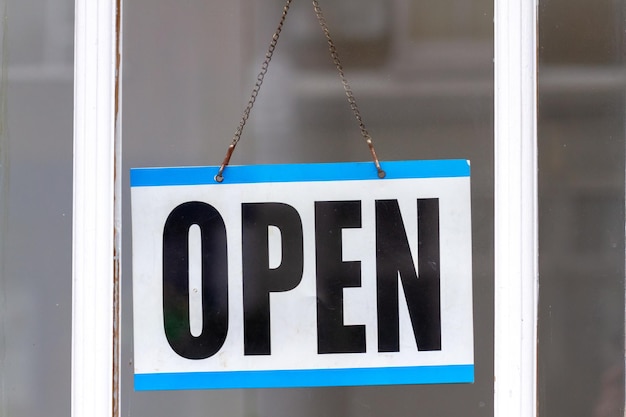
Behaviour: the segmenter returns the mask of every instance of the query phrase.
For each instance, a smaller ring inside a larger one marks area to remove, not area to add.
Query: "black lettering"
[[[173,350],[182,357],[190,359],[204,359],[217,353],[225,341],[228,329],[228,278],[226,229],[222,217],[214,207],[202,202],[188,202],[180,205],[171,212],[165,223],[163,235],[163,308],[165,333],[168,341]],[[198,225],[201,231],[202,305],[202,333],[196,337],[191,334],[189,311],[189,230],[192,225]]]
[[[270,328],[270,293],[288,291],[296,287],[302,279],[303,267],[303,236],[301,219],[297,211],[289,205],[280,203],[243,203],[242,208],[243,299],[244,309],[244,355],[271,355]],[[282,253],[281,265],[271,270],[269,263],[268,226],[273,226],[280,229],[282,239],[281,243]]]
[[[343,287],[361,287],[361,266],[359,261],[343,262],[342,257],[342,228],[361,228],[361,201],[340,201],[338,202],[315,202],[316,269],[318,345],[318,353],[322,354],[331,353],[358,353],[366,351],[365,325],[344,326]]]
[[[440,291],[440,274],[439,201],[435,198],[417,200],[418,214],[418,262],[419,278],[412,259],[404,225],[397,200],[384,200],[376,201],[376,239],[378,331],[378,352],[399,352],[398,273],[400,276],[418,350],[423,351],[441,350]]]

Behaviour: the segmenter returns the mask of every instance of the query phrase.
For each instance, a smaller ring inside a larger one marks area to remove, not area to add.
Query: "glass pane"
[[[429,415],[488,416],[493,415],[493,76],[492,1],[482,0],[372,0],[320,1],[364,119],[382,160],[469,158],[472,163],[473,259],[476,383],[467,385],[443,385],[176,392],[133,392],[131,234],[128,170],[132,167],[220,165],[240,118],[281,13],[283,0],[191,1],[137,0],[124,4],[124,75],[123,152],[124,176],[123,344],[122,414],[132,416],[208,415],[239,416],[396,416]],[[369,154],[350,109],[310,2],[294,2],[259,97],[231,163],[237,164],[369,161]]]
[[[0,5],[1,66],[0,97],[0,401],[0,416],[70,416],[71,325],[72,298],[71,275],[73,85],[73,1],[69,0],[1,0]]]
[[[539,416],[624,416],[624,192],[626,99],[626,68],[624,58],[625,2],[621,0],[573,1],[548,0],[540,2],[539,43],[539,195],[540,283],[539,329]]]

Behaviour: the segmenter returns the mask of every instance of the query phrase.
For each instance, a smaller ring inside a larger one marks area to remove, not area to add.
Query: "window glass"
[[[70,416],[71,326],[72,296],[71,276],[73,81],[73,1],[69,0],[1,0],[0,5],[0,61],[0,362],[0,416]]]
[[[493,12],[490,0],[445,1],[392,0],[320,1],[345,70],[381,160],[432,159],[470,159],[472,164],[473,259],[476,383],[465,385],[432,385],[228,391],[133,392],[131,236],[128,170],[133,167],[204,165],[219,165],[240,119],[285,2],[281,0],[191,1],[139,0],[124,3],[124,77],[123,112],[124,215],[122,391],[122,414],[133,416],[207,415],[242,416],[384,416],[443,415],[488,416],[493,414]],[[232,160],[233,164],[369,161],[369,154],[350,109],[310,2],[294,2],[254,109]]]
[[[539,258],[540,294],[539,317],[539,416],[563,415],[603,417],[624,415],[624,175],[626,104],[626,69],[624,60],[625,2],[621,0],[574,1],[546,0],[540,2],[539,37],[539,105],[538,132],[539,154]]]

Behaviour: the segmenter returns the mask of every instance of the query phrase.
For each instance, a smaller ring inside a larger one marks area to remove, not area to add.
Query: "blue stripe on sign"
[[[389,385],[426,384],[474,383],[474,365],[448,365],[446,366],[428,366],[406,367],[299,370],[247,371],[221,372],[162,373],[156,374],[135,374],[134,381],[136,391],[156,390],[234,389],[247,388],[288,388],[311,387],[345,386]]]
[[[271,182],[343,181],[352,180],[369,180],[378,179],[376,170],[373,162],[349,163],[299,164],[228,166],[224,172],[224,180],[221,184],[260,183]],[[204,167],[137,168],[131,169],[130,176],[131,187],[194,185],[204,185],[208,184],[219,185],[214,179],[220,167],[214,166]],[[468,160],[433,160],[429,161],[401,161],[385,162],[381,164],[387,175],[385,180],[394,179],[465,177],[470,176],[470,165]]]

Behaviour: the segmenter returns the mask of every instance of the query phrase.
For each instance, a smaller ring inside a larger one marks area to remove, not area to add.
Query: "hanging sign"
[[[213,180],[219,167],[147,168],[131,169],[135,390],[154,390],[455,383],[474,382],[473,349],[472,282],[469,161],[460,160],[388,162],[384,163],[387,178],[379,179],[371,163],[246,166],[228,166],[222,184]]]

